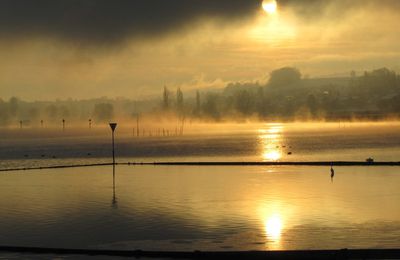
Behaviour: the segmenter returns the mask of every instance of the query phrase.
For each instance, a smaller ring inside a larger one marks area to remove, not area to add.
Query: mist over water
[[[168,136],[154,130],[150,136],[150,130],[146,131],[144,136],[136,136],[136,132],[132,134],[132,128],[120,124],[116,131],[116,148],[117,162],[189,161],[363,161],[367,158],[371,157],[378,161],[398,161],[400,157],[400,124],[392,122],[384,123],[280,123],[262,124],[258,123],[240,124],[196,124],[186,127],[184,133],[180,135],[175,127],[169,127]],[[1,168],[15,168],[31,166],[42,166],[72,164],[99,163],[111,162],[111,132],[108,126],[90,129],[68,128],[64,131],[60,129],[16,129],[2,130],[2,134],[5,138],[0,142]]]

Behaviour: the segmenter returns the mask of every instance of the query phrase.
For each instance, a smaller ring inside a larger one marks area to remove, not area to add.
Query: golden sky
[[[103,0],[83,1],[50,1],[4,0],[0,4],[0,92],[3,99],[15,96],[28,100],[46,100],[58,98],[89,98],[105,96],[114,97],[143,98],[161,94],[164,84],[171,88],[181,87],[184,92],[195,89],[220,88],[233,81],[255,81],[266,82],[271,70],[284,66],[295,66],[305,75],[312,77],[335,75],[348,75],[351,70],[359,72],[385,66],[400,72],[400,2],[393,0],[339,1],[305,0],[277,0],[275,12],[266,12],[262,0],[201,1],[197,0],[145,1],[118,1],[112,2]]]

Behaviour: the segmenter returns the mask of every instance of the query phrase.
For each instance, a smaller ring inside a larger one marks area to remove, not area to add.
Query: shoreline
[[[153,251],[131,250],[106,250],[84,249],[52,248],[32,247],[0,246],[0,253],[10,252],[15,253],[51,254],[62,255],[85,255],[96,256],[133,257],[138,258],[142,257],[153,258],[191,259],[294,259],[381,259],[396,259],[400,258],[400,249],[348,249],[326,250],[293,250],[271,251],[190,251],[186,252],[182,251]]]
[[[132,162],[106,163],[85,164],[65,165],[43,166],[32,167],[10,168],[0,169],[0,172],[21,171],[51,169],[72,168],[87,167],[121,165],[133,166],[140,165],[163,166],[340,166],[400,166],[400,162],[387,161],[377,162],[355,161],[308,161],[310,162],[304,161],[295,162],[291,161],[283,162],[278,161],[274,162],[258,162],[254,161],[244,162],[234,162],[236,161],[228,162],[215,162],[205,161],[203,162]]]

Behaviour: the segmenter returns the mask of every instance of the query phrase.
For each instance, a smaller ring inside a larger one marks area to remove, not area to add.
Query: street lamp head
[[[109,123],[111,130],[114,132],[117,126],[117,123]]]

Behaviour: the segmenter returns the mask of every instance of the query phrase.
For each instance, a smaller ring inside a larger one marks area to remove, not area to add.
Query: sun
[[[262,7],[265,12],[269,14],[273,14],[276,13],[277,9],[277,4],[276,0],[264,0],[262,3]]]

